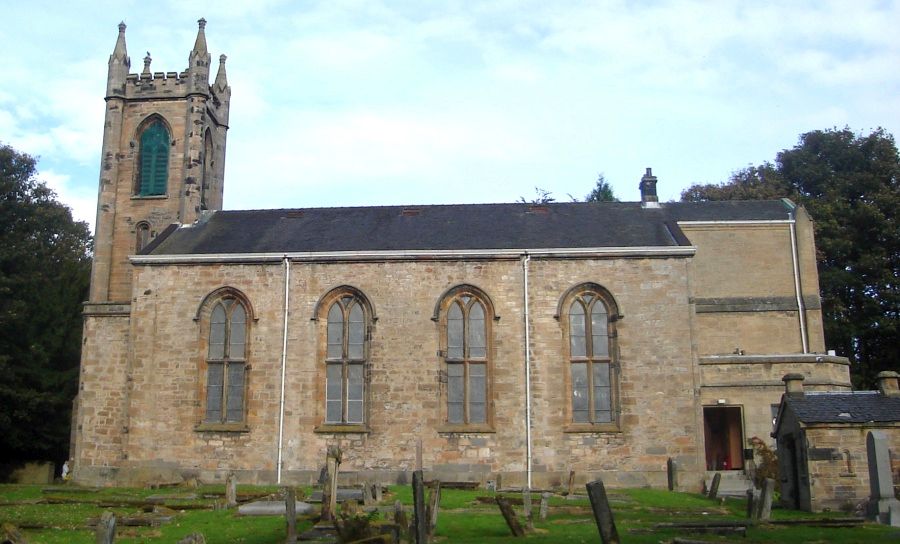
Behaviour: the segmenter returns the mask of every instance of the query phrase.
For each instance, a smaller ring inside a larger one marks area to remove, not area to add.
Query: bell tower
[[[118,37],[109,61],[93,265],[89,302],[127,304],[131,296],[131,269],[127,257],[138,253],[160,232],[173,223],[188,224],[196,221],[203,210],[217,210],[222,208],[225,153],[231,90],[226,78],[225,55],[221,55],[214,82],[210,85],[211,57],[207,49],[204,19],[200,19],[196,41],[188,56],[188,68],[181,72],[151,72],[151,53],[145,56],[141,73],[129,73],[131,65],[126,46],[124,23],[120,23]]]

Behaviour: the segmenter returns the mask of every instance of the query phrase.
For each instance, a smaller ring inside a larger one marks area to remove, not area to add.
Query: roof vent
[[[421,208],[404,208],[401,212],[401,216],[406,217],[413,217],[421,215]]]

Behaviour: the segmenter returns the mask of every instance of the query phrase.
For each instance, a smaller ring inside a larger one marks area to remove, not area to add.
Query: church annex
[[[746,470],[751,437],[768,439],[787,373],[803,374],[807,390],[850,390],[847,359],[825,355],[812,224],[806,212],[788,201],[687,203],[658,203],[651,169],[640,180],[642,202],[403,206],[222,211],[230,91],[223,54],[214,73],[202,19],[186,71],[151,73],[149,55],[140,74],[131,74],[123,23],[110,58],[91,292],[85,307],[84,339],[73,454],[75,481],[92,484],[221,479],[230,471],[245,483],[310,482],[317,478],[328,444],[342,446],[345,476],[396,482],[420,467],[431,477],[482,482],[502,475],[504,485],[558,486],[573,469],[581,481],[598,477],[613,486],[666,486],[666,459],[677,460],[681,488],[698,489],[708,470]]]

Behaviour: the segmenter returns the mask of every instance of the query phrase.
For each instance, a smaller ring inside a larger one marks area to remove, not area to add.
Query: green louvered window
[[[161,121],[155,120],[142,133],[140,139],[140,166],[138,190],[139,196],[166,195],[168,169],[169,147],[169,135],[167,129]]]

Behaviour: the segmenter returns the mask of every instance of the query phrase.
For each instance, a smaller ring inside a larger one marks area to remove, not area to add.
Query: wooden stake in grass
[[[413,474],[413,481],[412,486],[414,506],[413,513],[414,539],[416,544],[427,544],[427,527],[428,523],[426,515],[424,489],[424,478],[421,470],[416,470]]]
[[[619,538],[613,517],[612,511],[602,481],[598,479],[586,485],[594,516],[603,544],[620,544]]]
[[[495,499],[506,522],[514,537],[521,537],[525,536],[525,532],[520,523],[510,503],[503,496],[497,496]]]

